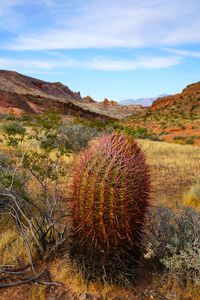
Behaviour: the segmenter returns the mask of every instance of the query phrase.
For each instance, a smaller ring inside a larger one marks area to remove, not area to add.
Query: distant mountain
[[[163,95],[160,95],[156,97],[143,98],[135,99],[126,99],[118,102],[119,104],[124,106],[131,105],[141,105],[147,107],[147,106],[151,106],[153,102],[154,101],[159,98],[161,98],[169,95],[165,94],[161,94]]]

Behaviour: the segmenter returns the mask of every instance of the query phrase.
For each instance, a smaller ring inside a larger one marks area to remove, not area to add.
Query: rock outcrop
[[[161,98],[159,98],[153,102],[151,108],[150,106],[150,110],[155,112],[158,111],[162,114],[165,115],[182,114],[186,116],[191,115],[196,116],[194,115],[200,116],[200,82],[198,82],[193,84],[189,85],[180,93],[173,95]]]
[[[12,113],[16,114],[29,113],[41,113],[48,109],[52,109],[64,114],[89,118],[100,119],[100,120],[115,119],[115,116],[111,116],[105,112],[98,110],[96,107],[94,108],[90,105],[85,104],[81,97],[80,92],[74,92],[60,82],[55,82],[53,83],[47,82],[20,74],[16,72],[10,71],[0,70],[0,113]]]
[[[28,95],[52,98],[56,98],[65,100],[69,100],[82,101],[82,99],[79,92],[75,93],[66,86],[59,82],[52,83],[29,77],[13,71],[0,70],[0,90],[3,91],[20,95]]]

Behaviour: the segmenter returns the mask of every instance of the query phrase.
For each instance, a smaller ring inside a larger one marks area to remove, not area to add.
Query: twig
[[[25,284],[33,281],[37,279],[38,278],[31,277],[33,278],[31,278],[24,280],[16,282],[3,284],[0,284],[0,289],[2,288],[6,288],[16,286]]]
[[[54,282],[53,280],[53,282],[49,282],[38,280],[34,280],[34,282],[45,285],[52,286],[62,286],[62,284],[58,282]]]
[[[41,274],[36,277],[34,277],[23,280],[17,282],[2,284],[0,284],[0,289],[3,288],[5,288],[17,286],[25,284],[32,282],[34,282],[40,284],[52,286],[62,286],[61,283],[57,282],[53,282],[43,281],[38,279],[43,273]]]
[[[1,271],[0,272],[3,273],[12,275],[16,275],[25,274],[25,272],[23,271],[15,271],[3,270]]]
[[[9,278],[9,276],[2,276],[1,278],[0,276],[0,281],[2,281]]]
[[[13,272],[18,272],[26,269],[31,267],[31,265],[29,264],[26,265],[22,267],[18,268],[13,269],[15,268],[9,268],[11,267],[15,267],[11,265],[0,265],[0,272],[10,271]]]

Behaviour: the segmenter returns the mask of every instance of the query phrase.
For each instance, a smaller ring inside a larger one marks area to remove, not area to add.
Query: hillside
[[[83,102],[79,92],[77,93],[72,91],[66,86],[59,82],[51,83],[33,78],[11,71],[0,70],[0,113],[12,113],[16,114],[27,113],[41,113],[48,109],[56,110],[63,114],[103,120],[106,119],[112,119],[116,117],[108,114],[107,114]]]
[[[139,106],[122,106],[113,101],[110,101],[106,99],[101,103],[96,102],[89,96],[82,98],[79,92],[74,92],[68,87],[59,82],[51,83],[23,75],[13,71],[0,70],[0,113],[9,113],[20,114],[25,112],[28,113],[41,113],[48,109],[56,110],[62,114],[102,120],[113,119],[122,119],[138,112],[142,110]]]
[[[154,139],[158,140],[162,140],[170,142],[174,142],[182,144],[194,144],[200,146],[200,82],[199,82],[189,85],[180,93],[155,100],[149,108],[123,121],[123,124],[132,128],[144,127],[148,130],[148,134]]]
[[[58,82],[52,83],[33,78],[11,71],[0,71],[0,114],[11,113],[19,115],[25,112],[26,113],[40,114],[49,109],[55,110],[66,116],[79,116],[87,119],[108,120],[121,120],[122,124],[134,129],[144,127],[153,138],[166,141],[186,144],[187,143],[200,145],[200,82],[195,83],[188,86],[180,93],[171,96],[161,97],[154,101],[150,107],[146,108],[139,105],[121,105],[115,101],[106,98],[101,102],[97,102],[89,96],[82,98],[79,92],[74,92],[68,87]]]
[[[82,99],[79,92],[75,93],[66,86],[59,82],[52,83],[44,81],[23,75],[13,71],[0,70],[0,90],[6,91],[11,93],[15,93],[21,95],[28,95],[44,97],[56,98],[70,100],[74,100],[81,101]]]
[[[200,116],[200,82],[198,82],[187,86],[181,93],[161,98],[159,98],[153,102],[151,108],[150,106],[150,111],[154,113],[160,113],[164,116],[170,115],[171,116],[178,114],[178,115],[193,116]]]

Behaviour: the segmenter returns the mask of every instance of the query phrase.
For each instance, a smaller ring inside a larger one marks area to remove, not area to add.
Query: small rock
[[[80,300],[92,300],[93,298],[91,294],[87,293],[82,293],[79,297]]]

